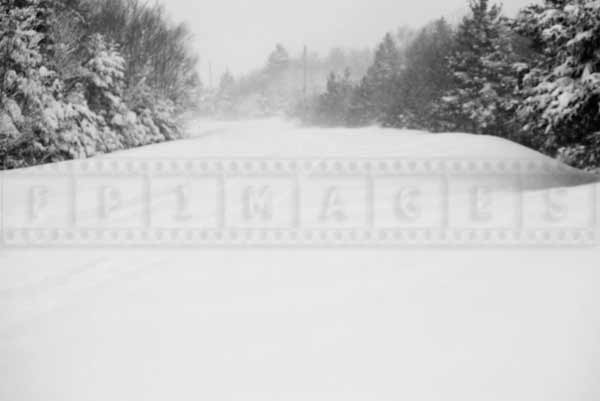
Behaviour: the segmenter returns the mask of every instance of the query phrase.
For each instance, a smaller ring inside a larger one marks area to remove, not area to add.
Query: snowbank
[[[177,249],[158,246],[146,249],[34,249],[0,249],[0,399],[13,401],[164,400],[402,400],[599,400],[600,341],[598,248],[569,248],[426,247],[334,249]],[[274,121],[205,125],[188,140],[147,147],[104,156],[108,159],[199,158],[372,158],[548,160],[534,152],[500,139],[456,134],[433,135],[372,128],[357,130],[331,130],[293,127]],[[589,175],[572,170],[537,185],[543,187],[573,187],[575,199],[595,188]],[[541,188],[521,193],[525,197],[538,197]]]

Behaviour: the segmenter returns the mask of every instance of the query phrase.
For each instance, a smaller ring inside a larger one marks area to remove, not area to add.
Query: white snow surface
[[[0,401],[131,401],[135,400],[346,401],[450,400],[463,401],[595,401],[600,399],[600,251],[596,248],[480,248],[286,249],[175,249],[157,247],[146,249],[0,249]],[[374,158],[543,159],[542,155],[501,139],[463,134],[429,134],[376,128],[338,129],[299,128],[277,120],[230,123],[199,121],[191,126],[189,139],[112,154],[106,158],[187,159],[209,157],[305,158],[310,157]],[[575,171],[543,182],[523,196],[551,186],[588,190],[590,176]]]

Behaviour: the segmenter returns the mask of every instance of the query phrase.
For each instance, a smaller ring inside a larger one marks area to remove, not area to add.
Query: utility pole
[[[307,99],[307,47],[305,44],[303,52],[303,108],[304,116],[306,119],[307,115],[307,106],[308,108]]]
[[[209,98],[212,100],[210,101],[211,107],[211,112],[214,116],[216,113],[217,105],[216,101],[215,92],[213,86],[212,62],[212,61],[209,60],[208,67],[209,90]]]

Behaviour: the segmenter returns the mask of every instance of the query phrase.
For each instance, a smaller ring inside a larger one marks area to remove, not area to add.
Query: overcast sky
[[[442,15],[457,16],[465,7],[468,0],[235,0],[201,1],[197,0],[162,0],[175,20],[188,22],[194,33],[196,46],[201,58],[201,74],[206,83],[208,74],[208,63],[212,62],[215,79],[227,68],[235,74],[245,73],[262,65],[277,42],[283,43],[293,55],[299,53],[305,43],[311,50],[324,53],[333,46],[356,47],[373,47],[386,32],[407,24],[417,27]],[[504,10],[511,14],[524,5],[529,4],[533,0],[504,0]]]

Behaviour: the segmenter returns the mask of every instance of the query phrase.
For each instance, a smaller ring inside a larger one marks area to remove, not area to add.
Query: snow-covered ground
[[[600,399],[600,250],[595,246],[498,246],[490,245],[447,247],[425,246],[382,247],[254,248],[95,247],[0,248],[0,401],[212,400],[320,400],[595,401]],[[272,159],[342,158],[350,160],[381,159],[524,160],[550,162],[540,154],[500,139],[459,134],[436,135],[371,128],[357,130],[300,128],[276,120],[233,123],[199,122],[191,127],[189,139],[104,156],[109,160],[233,158]],[[569,208],[568,224],[588,224],[597,234],[598,186],[590,175],[566,169],[559,173],[531,177],[517,195],[535,208],[522,211],[528,218],[544,207],[544,191],[566,189]],[[19,208],[18,195],[5,193],[4,221]],[[468,195],[459,190],[452,195],[461,210]],[[485,185],[503,187],[505,181],[492,177]],[[3,173],[6,183],[20,172]],[[501,191],[505,199],[515,191]]]

